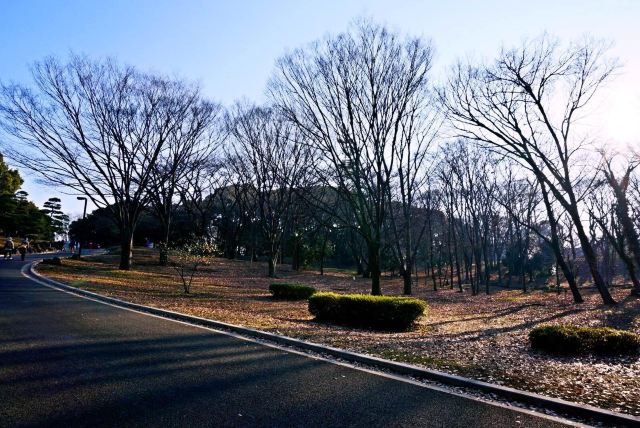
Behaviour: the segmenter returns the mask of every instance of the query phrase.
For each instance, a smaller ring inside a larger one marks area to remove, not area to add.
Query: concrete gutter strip
[[[275,334],[204,318],[133,303],[87,291],[58,282],[39,274],[32,268],[40,262],[34,262],[23,267],[24,274],[57,288],[109,304],[179,321],[227,331],[279,344],[333,356],[349,362],[381,368],[395,373],[434,381],[448,385],[473,389],[492,394],[502,398],[551,410],[561,413],[620,426],[640,427],[640,418],[587,405],[575,403],[561,399],[549,397],[504,386],[489,383],[403,363],[383,359]]]

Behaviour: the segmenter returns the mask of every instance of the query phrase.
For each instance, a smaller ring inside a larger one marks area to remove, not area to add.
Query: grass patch
[[[324,270],[325,273],[333,273],[344,274],[350,276],[356,276],[358,275],[357,271],[351,268],[329,268],[325,267]]]
[[[509,290],[507,291],[503,291],[499,297],[500,301],[515,303],[526,301],[530,299],[532,295],[533,291],[531,290],[527,293],[523,293],[522,290]]]

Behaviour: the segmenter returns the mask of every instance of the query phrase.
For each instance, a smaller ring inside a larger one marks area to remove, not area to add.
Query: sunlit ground
[[[616,287],[611,292],[620,303],[614,308],[603,307],[597,294],[589,289],[581,290],[587,302],[579,306],[572,304],[570,295],[538,291],[523,294],[521,290],[505,290],[474,296],[446,288],[435,292],[421,280],[414,293],[429,303],[428,313],[413,331],[402,333],[383,333],[315,323],[304,302],[275,301],[270,298],[265,264],[215,259],[197,275],[190,295],[183,294],[178,276],[170,267],[157,267],[157,254],[141,249],[135,252],[133,270],[126,272],[117,270],[117,256],[103,256],[80,261],[64,260],[63,267],[39,266],[39,271],[51,277],[86,289],[140,303],[283,334],[489,381],[638,415],[640,411],[637,393],[640,388],[640,362],[637,357],[602,358],[598,357],[563,358],[546,356],[530,349],[527,334],[533,326],[549,323],[563,323],[598,326],[605,325],[640,332],[640,300],[629,298],[629,288]],[[369,280],[354,278],[352,271],[330,270],[322,277],[316,271],[292,272],[285,266],[279,270],[280,280],[306,283],[319,289],[343,292],[369,292]],[[384,278],[383,294],[401,294],[401,280]]]

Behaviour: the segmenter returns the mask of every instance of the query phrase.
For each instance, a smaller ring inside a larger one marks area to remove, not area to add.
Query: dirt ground
[[[498,290],[489,295],[474,296],[448,289],[434,291],[421,280],[414,294],[428,303],[429,309],[413,331],[398,333],[376,332],[317,323],[308,312],[306,301],[293,302],[272,300],[267,288],[274,280],[266,277],[266,265],[259,263],[214,259],[197,274],[190,295],[184,295],[177,273],[170,267],[158,267],[156,261],[157,255],[144,249],[135,252],[135,265],[131,271],[118,271],[116,256],[97,256],[84,261],[64,260],[63,266],[39,265],[38,270],[49,277],[85,289],[135,302],[245,326],[457,374],[640,416],[640,357],[551,357],[532,350],[528,341],[528,331],[536,325],[561,323],[594,326],[610,326],[640,333],[640,300],[629,297],[629,288],[614,288],[611,292],[620,303],[614,307],[602,306],[594,290],[584,289],[585,304],[573,305],[570,295],[536,291],[525,294],[518,290]],[[350,272],[330,270],[323,276],[314,271],[292,272],[284,265],[278,271],[279,281],[306,283],[318,289],[346,293],[369,292],[370,283],[367,279],[354,278]],[[385,278],[382,285],[383,295],[401,295],[402,285],[399,279]]]

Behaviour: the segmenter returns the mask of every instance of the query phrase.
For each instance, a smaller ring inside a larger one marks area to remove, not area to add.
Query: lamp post
[[[77,196],[77,200],[83,200],[84,202],[83,220],[85,220],[86,216],[87,203],[87,199],[88,198],[79,196],[78,198]],[[82,248],[82,238],[85,236],[81,236],[78,252],[78,258],[82,257],[81,256]],[[83,225],[84,227],[84,223],[83,221]],[[84,234],[85,233],[81,234],[84,235]]]

